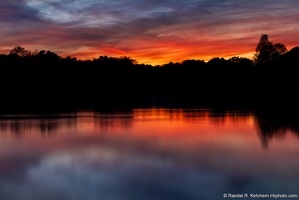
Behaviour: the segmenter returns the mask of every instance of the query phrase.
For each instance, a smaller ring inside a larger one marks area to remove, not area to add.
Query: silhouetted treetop
[[[251,66],[253,63],[253,61],[247,58],[239,57],[235,56],[233,57],[228,59],[228,61],[234,64],[240,65],[240,67],[245,66]]]
[[[254,59],[255,63],[259,64],[263,64],[268,63],[268,62],[273,60],[287,52],[287,49],[285,45],[280,43],[274,44],[274,45],[268,40],[268,36],[267,34],[263,34],[261,37],[259,42],[256,48],[256,52],[254,55]]]
[[[228,61],[223,58],[216,57],[214,58],[213,58],[207,62],[207,64],[217,66],[215,65],[219,65],[219,66],[223,64],[228,63],[226,62]]]
[[[274,44],[274,57],[277,56],[283,55],[283,54],[287,52],[287,49],[285,45],[280,43],[276,43],[278,44]]]
[[[256,52],[254,56],[254,59],[256,63],[265,63],[269,61],[270,61],[272,52],[273,52],[273,43],[268,40],[268,36],[267,34],[263,34],[261,37],[259,42],[256,48]]]
[[[296,58],[296,56],[299,61],[299,46],[292,48],[288,53],[288,54],[294,56],[292,57]]]
[[[14,47],[10,52],[11,55],[16,55],[20,57],[24,57],[32,55],[31,54],[31,52],[22,47],[18,46]]]

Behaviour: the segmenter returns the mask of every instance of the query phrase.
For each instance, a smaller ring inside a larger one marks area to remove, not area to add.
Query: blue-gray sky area
[[[193,59],[208,60],[214,57],[226,57],[239,56],[251,58],[261,35],[268,34],[269,40],[275,43],[283,43],[290,49],[298,45],[299,33],[299,0],[293,0],[193,0],[65,0],[1,0],[0,5],[0,53],[8,53],[13,47],[18,45],[30,50],[50,50],[64,56],[73,56],[83,60],[95,58],[101,55],[114,56],[128,56],[139,61],[140,63],[161,64],[172,61],[177,62],[187,59]]]

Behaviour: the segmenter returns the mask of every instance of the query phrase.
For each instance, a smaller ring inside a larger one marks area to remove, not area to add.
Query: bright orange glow
[[[163,30],[155,30],[156,37],[141,37],[123,38],[115,44],[107,42],[95,42],[91,40],[73,40],[72,36],[61,27],[53,27],[53,29],[43,29],[31,34],[31,38],[49,34],[53,37],[61,38],[58,42],[50,40],[42,40],[41,44],[34,43],[30,41],[22,42],[14,45],[20,45],[29,50],[50,50],[64,57],[69,56],[75,57],[82,60],[91,60],[105,55],[115,57],[127,56],[138,61],[140,63],[155,65],[160,65],[172,62],[181,62],[185,60],[192,59],[208,61],[215,57],[222,57],[226,59],[236,56],[252,59],[257,43],[262,32],[258,30],[250,30],[250,34],[243,33],[233,34],[209,35],[206,33],[202,33],[198,30],[180,31],[182,30],[165,30],[172,33],[159,33],[159,31],[163,32]],[[268,35],[273,43],[284,43],[289,50],[297,45],[297,41],[281,34]],[[78,33],[94,35],[98,30],[91,28],[81,28]],[[13,44],[2,46],[0,53],[8,53],[13,47]],[[72,45],[70,45],[68,40],[72,40]],[[18,40],[17,37],[12,39]],[[238,25],[234,28],[238,29]]]
[[[98,47],[79,49],[78,50],[66,53],[62,53],[63,56],[71,55],[72,56],[84,60],[92,60],[93,58],[97,58],[102,55],[106,55],[114,57],[128,56],[138,61],[138,63],[143,64],[159,65],[166,64],[170,62],[181,62],[188,59],[203,60],[206,62],[213,58],[218,57],[228,59],[235,56],[252,59],[255,52],[255,47],[258,42],[258,38],[252,38],[248,43],[246,42],[242,44],[237,43],[233,43],[230,41],[215,41],[201,44],[201,41],[194,43],[191,41],[180,41],[136,39],[132,40],[127,40],[115,47]],[[295,47],[297,43],[294,43],[286,45],[288,49]],[[126,43],[131,44],[133,48],[125,48]]]
[[[64,57],[71,56],[83,60],[91,60],[100,56],[110,56],[114,57],[127,56],[136,60],[140,63],[156,65],[166,64],[170,62],[181,62],[188,59],[202,60],[207,61],[215,57],[229,58],[235,56],[247,57],[251,59],[261,35],[268,34],[271,43],[282,43],[289,49],[298,45],[298,1],[279,1],[263,2],[255,0],[242,3],[237,3],[233,1],[194,1],[188,0],[184,1],[162,2],[153,2],[148,5],[144,2],[130,2],[126,0],[114,2],[104,0],[100,3],[93,0],[78,0],[65,2],[61,0],[55,0],[55,5],[46,1],[27,0],[20,2],[17,7],[14,1],[5,1],[1,2],[0,19],[4,28],[0,30],[0,36],[5,39],[0,40],[0,53],[8,53],[14,47],[18,45],[28,50],[49,50]]]

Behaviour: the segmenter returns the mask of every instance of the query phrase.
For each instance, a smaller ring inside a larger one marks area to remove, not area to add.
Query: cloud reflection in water
[[[121,199],[191,199],[221,199],[223,193],[259,192],[264,193],[276,192],[293,193],[297,190],[296,184],[299,177],[297,171],[299,163],[295,157],[299,154],[298,141],[295,135],[287,134],[284,140],[276,141],[266,150],[262,148],[256,132],[255,122],[252,115],[236,115],[226,114],[221,116],[206,112],[183,112],[179,110],[158,110],[136,111],[122,115],[92,115],[93,125],[86,119],[89,115],[72,119],[73,124],[65,126],[66,118],[57,119],[58,125],[51,137],[42,137],[25,133],[28,137],[24,137],[20,140],[13,137],[2,137],[0,151],[0,163],[10,163],[6,171],[2,164],[0,168],[0,199],[22,200],[49,199],[61,199],[70,200],[85,199],[89,200],[98,199],[116,200]],[[37,119],[30,119],[32,124]],[[100,126],[110,126],[105,128]]]

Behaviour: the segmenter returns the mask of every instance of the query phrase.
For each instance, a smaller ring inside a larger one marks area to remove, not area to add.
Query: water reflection
[[[233,124],[248,123],[254,123],[256,126],[256,131],[262,143],[263,147],[267,148],[270,140],[275,137],[277,138],[281,138],[287,133],[299,135],[299,124],[294,116],[289,116],[284,114],[262,113],[232,111],[217,111],[201,109],[138,109],[125,112],[95,112],[89,111],[85,112],[71,113],[53,116],[2,116],[0,122],[0,136],[14,136],[20,138],[28,136],[31,134],[39,134],[43,136],[50,136],[56,133],[59,129],[64,130],[68,130],[75,129],[104,131],[108,132],[117,127],[125,129],[130,129],[134,122],[139,121],[174,121],[188,123],[203,123],[215,125],[223,125],[229,121]]]
[[[3,117],[0,121],[0,199],[21,200],[50,199],[61,199],[70,200],[85,199],[89,200],[98,199],[116,200],[127,199],[222,199],[223,193],[296,193],[298,188],[297,181],[299,177],[297,171],[299,164],[297,157],[299,152],[297,133],[293,123],[271,125],[271,118],[249,112],[219,112],[207,110],[181,109],[138,109],[119,113],[87,112],[70,113],[57,116]],[[268,145],[271,140],[271,145],[266,149],[262,148],[259,139],[266,140]],[[286,135],[282,140],[277,140],[274,136],[278,134]],[[268,127],[284,127],[284,129]]]
[[[257,132],[260,138],[262,144],[264,148],[268,148],[270,140],[274,138],[280,139],[278,138],[283,138],[288,134],[294,134],[299,137],[299,120],[296,119],[298,119],[297,114],[290,113],[286,113],[260,112],[262,113],[257,113],[255,117],[256,122]]]

